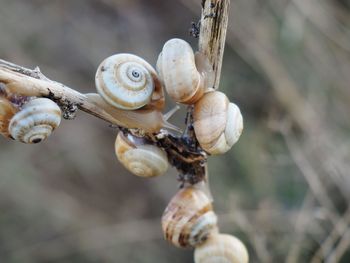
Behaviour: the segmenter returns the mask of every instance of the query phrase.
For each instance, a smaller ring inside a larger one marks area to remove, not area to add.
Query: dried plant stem
[[[293,238],[291,243],[291,247],[286,257],[286,263],[295,263],[299,262],[300,253],[302,248],[302,241],[304,237],[305,230],[307,223],[307,222],[314,216],[310,215],[309,209],[310,211],[310,206],[314,205],[314,203],[315,199],[310,191],[309,191],[304,199],[302,206],[298,215],[295,222],[294,227],[295,232],[294,233],[294,238]]]
[[[214,87],[218,89],[220,81],[221,70],[224,51],[226,36],[228,21],[228,15],[230,3],[230,0],[202,0],[202,13],[200,23],[199,47],[199,51],[203,53],[208,57],[211,64],[212,64],[215,76]]]
[[[302,151],[301,152],[302,147],[298,143],[291,133],[287,131],[282,131],[282,134],[293,159],[303,174],[312,192],[319,203],[330,212],[329,214],[331,222],[335,225],[338,220],[339,220],[339,216],[335,206],[333,202],[329,197],[325,186],[322,181],[318,176],[316,171],[313,168]]]
[[[348,228],[348,226],[350,222],[350,209],[347,209],[347,210],[344,214],[338,221],[328,236],[322,243],[320,247],[315,253],[311,261],[309,262],[313,263],[317,263],[320,262],[324,259],[331,253],[333,248],[337,246],[335,244],[340,237],[344,238],[348,236],[348,233],[346,236],[345,234]],[[330,256],[330,258],[334,258],[334,254],[333,256]]]

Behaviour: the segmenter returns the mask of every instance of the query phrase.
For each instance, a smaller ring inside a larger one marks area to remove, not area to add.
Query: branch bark
[[[230,0],[202,0],[202,11],[200,23],[199,47],[199,51],[205,54],[208,58],[213,67],[214,73],[215,74],[214,81],[214,85],[215,89],[218,89],[220,82],[221,69],[222,65],[225,44],[228,21],[228,15],[230,3]]]

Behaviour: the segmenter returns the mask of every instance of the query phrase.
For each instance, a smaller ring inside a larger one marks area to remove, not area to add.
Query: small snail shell
[[[0,97],[0,134],[1,134],[6,137],[10,137],[10,134],[8,129],[10,121],[13,116],[17,111],[17,109],[8,99],[4,97]]]
[[[221,92],[216,91],[207,93],[195,104],[193,118],[194,116],[194,128],[197,139],[203,149],[210,154],[221,154],[226,152],[238,141],[243,129],[243,119],[239,109],[235,104],[230,103],[226,95]]]
[[[16,140],[20,141],[24,143],[38,143],[47,138],[52,132],[60,124],[61,118],[61,111],[57,104],[49,99],[45,98],[37,98],[30,101],[23,106],[22,110],[15,114],[11,120],[9,126],[9,131],[12,137]]]
[[[182,189],[172,198],[164,212],[162,218],[162,227],[165,238],[177,247],[194,247],[205,241],[210,234],[217,231],[217,217],[213,211],[211,201],[204,192],[194,187],[188,187],[183,189]]]
[[[128,136],[123,135],[123,133],[119,131],[115,144],[115,150],[118,160],[122,163],[124,167],[132,173],[138,176],[143,177],[153,177],[163,175],[167,171],[168,167],[168,159],[166,153],[162,150],[156,146],[146,142],[141,138],[128,134]]]
[[[204,243],[196,248],[194,254],[194,259],[195,263],[248,263],[249,259],[248,253],[246,248],[240,240],[233,236],[225,234],[214,234],[209,237]]]
[[[105,59],[98,68],[96,75],[96,89],[103,99],[111,105],[118,108],[132,110],[140,108],[151,102],[157,108],[163,108],[164,104],[164,96],[160,82],[158,79],[156,72],[151,65],[141,58],[135,55],[122,53],[111,56]]]
[[[208,76],[213,74],[208,73],[212,67],[208,66],[209,62],[205,59],[203,55],[199,53],[195,56],[191,47],[187,42],[181,39],[174,38],[166,42],[158,58],[157,65],[157,69],[169,96],[177,102],[188,104],[192,104],[202,97],[212,81]]]

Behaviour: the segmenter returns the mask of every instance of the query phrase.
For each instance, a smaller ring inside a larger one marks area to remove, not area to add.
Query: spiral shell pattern
[[[207,93],[195,104],[193,118],[194,116],[194,128],[197,139],[203,149],[210,154],[222,154],[228,151],[238,141],[243,129],[243,118],[239,109],[235,104],[230,103],[226,95],[221,92],[216,91]]]
[[[204,80],[196,67],[194,54],[190,45],[185,40],[174,38],[165,43],[157,61],[157,69],[167,92],[171,98],[178,102],[186,104],[192,104],[198,100],[204,93],[206,87],[204,87]]]
[[[202,191],[194,187],[189,187],[182,189],[172,198],[164,212],[162,218],[162,227],[165,238],[177,247],[194,247],[205,241],[209,235],[217,231],[217,217],[213,211],[211,202],[206,194]]]
[[[129,135],[126,137],[120,132],[116,139],[115,146],[115,150],[118,160],[122,163],[124,167],[132,173],[138,176],[143,177],[154,177],[162,175],[167,171],[168,167],[168,159],[166,153],[162,150],[156,146],[146,142],[141,138]]]
[[[15,114],[11,120],[9,126],[9,131],[12,137],[16,140],[20,141],[24,143],[38,143],[44,140],[51,135],[52,131],[59,126],[61,119],[61,111],[57,104],[49,99],[43,98],[37,98],[30,101],[23,106],[22,110]]]
[[[246,248],[242,242],[237,238],[233,236],[225,234],[214,234],[207,239],[204,243],[196,248],[194,254],[194,262],[197,263],[248,263],[249,259],[248,253]]]
[[[105,59],[98,68],[96,75],[96,88],[99,94],[111,105],[118,108],[132,110],[140,108],[150,102],[155,86],[155,71],[150,64],[141,58],[135,55],[122,53],[111,56]]]
[[[16,107],[6,98],[4,97],[0,97],[0,134],[1,134],[5,137],[10,137],[9,129],[8,129],[10,121],[13,116],[17,111]]]

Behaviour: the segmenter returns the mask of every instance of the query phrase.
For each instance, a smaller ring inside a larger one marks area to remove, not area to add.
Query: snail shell
[[[122,109],[132,110],[140,108],[149,103],[151,103],[156,108],[161,110],[164,106],[164,96],[162,87],[156,72],[151,65],[141,58],[135,55],[123,53],[110,56],[103,61],[98,68],[95,81],[97,90],[104,100],[113,106]]]
[[[194,254],[194,262],[197,263],[248,263],[249,259],[248,253],[246,248],[240,240],[233,236],[225,234],[214,234],[209,237],[204,243],[196,248]]]
[[[201,98],[206,90],[213,83],[213,76],[208,60],[206,60],[203,54],[199,53],[195,56],[191,47],[187,42],[181,39],[174,38],[166,42],[158,58],[157,65],[157,69],[167,92],[171,98],[178,102],[186,104],[192,104]]]
[[[168,167],[168,159],[166,153],[162,150],[156,146],[146,142],[143,138],[136,137],[129,134],[126,136],[121,132],[118,133],[115,144],[115,150],[118,160],[122,163],[124,167],[132,173],[138,176],[143,177],[153,177],[163,175],[167,171]]]
[[[15,114],[11,120],[9,126],[9,131],[12,137],[16,140],[20,141],[24,143],[38,143],[47,138],[52,132],[60,124],[61,118],[61,111],[57,104],[49,99],[45,98],[37,98],[30,101],[23,106],[22,110]]]
[[[226,152],[238,141],[243,129],[243,118],[239,109],[235,104],[230,103],[226,95],[221,92],[216,91],[207,93],[195,104],[193,118],[194,116],[194,128],[197,139],[203,149],[210,154],[221,154]]]
[[[183,188],[172,198],[164,212],[162,218],[162,227],[165,238],[177,247],[194,247],[205,241],[210,234],[217,231],[217,217],[213,211],[211,200],[208,197],[204,192],[192,186],[191,187]]]
[[[0,97],[0,133],[4,136],[9,138],[10,136],[9,129],[8,129],[10,121],[13,116],[17,111],[17,109],[8,99],[4,97]]]

